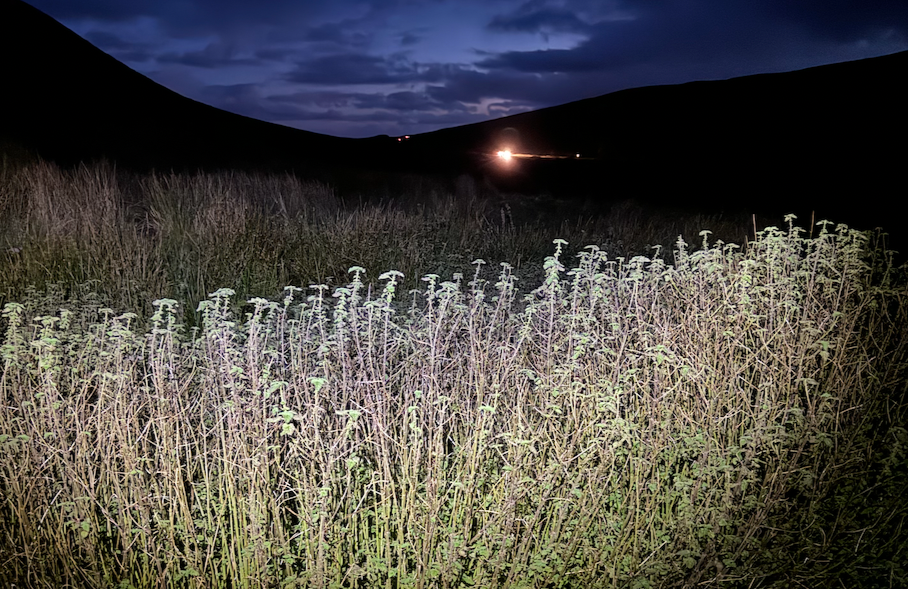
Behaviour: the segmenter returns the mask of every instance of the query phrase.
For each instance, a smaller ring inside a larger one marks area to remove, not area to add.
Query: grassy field
[[[398,178],[397,189],[338,195],[331,187],[290,177],[219,174],[134,176],[103,165],[64,171],[39,161],[0,173],[0,334],[0,581],[11,587],[499,587],[503,588],[896,587],[908,585],[908,468],[908,283],[875,236],[827,223],[801,230],[794,219],[683,215],[624,202],[606,208],[507,195],[473,179]]]

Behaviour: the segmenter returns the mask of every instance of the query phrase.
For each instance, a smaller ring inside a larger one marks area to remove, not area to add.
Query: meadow
[[[288,176],[222,173],[136,175],[102,164],[64,170],[40,161],[0,169],[0,583],[12,587],[206,588],[211,587],[488,588],[898,587],[908,585],[908,429],[908,289],[904,267],[896,267],[881,235],[823,221],[802,228],[792,216],[772,220],[740,215],[693,215],[621,201],[609,207],[500,193],[480,180],[401,177],[381,188],[346,191]]]

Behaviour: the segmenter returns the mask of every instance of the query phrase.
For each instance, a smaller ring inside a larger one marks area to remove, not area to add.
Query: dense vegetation
[[[463,177],[452,185],[408,177],[404,192],[337,196],[330,187],[283,177],[232,174],[132,176],[102,165],[65,172],[40,162],[0,175],[0,296],[3,303],[0,399],[0,579],[14,586],[145,587],[892,587],[908,585],[907,558],[908,293],[904,276],[872,235],[825,223],[801,231],[790,217],[780,230],[747,218],[685,217],[622,203],[603,214],[569,203],[530,203]]]

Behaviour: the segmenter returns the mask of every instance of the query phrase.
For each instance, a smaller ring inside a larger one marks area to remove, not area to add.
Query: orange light
[[[498,157],[504,160],[510,160],[512,157],[512,152],[508,150],[502,150],[497,153]]]

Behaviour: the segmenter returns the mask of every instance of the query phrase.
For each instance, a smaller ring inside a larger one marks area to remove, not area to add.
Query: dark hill
[[[777,74],[764,74],[725,80],[632,89],[487,122],[415,136],[407,147],[415,153],[439,154],[437,161],[458,160],[464,153],[490,153],[516,136],[521,152],[575,154],[595,157],[594,161],[546,160],[518,163],[524,168],[514,175],[556,192],[559,186],[606,195],[641,196],[680,205],[741,205],[769,210],[797,206],[852,213],[859,208],[876,211],[873,216],[888,220],[908,194],[908,51],[886,56]],[[474,158],[474,166],[494,169],[494,162]]]
[[[318,168],[326,161],[355,158],[366,153],[370,141],[344,139],[297,130],[237,115],[188,99],[148,79],[90,44],[49,16],[19,0],[0,0],[0,134],[0,138],[17,143],[63,165],[105,157],[128,167],[222,168],[229,167],[307,170]]]

